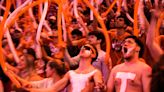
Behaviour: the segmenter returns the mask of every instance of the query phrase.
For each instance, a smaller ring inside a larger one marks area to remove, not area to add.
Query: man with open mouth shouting
[[[108,92],[113,92],[114,88],[116,91],[117,92],[150,92],[150,82],[151,78],[149,77],[151,73],[151,68],[145,63],[140,61],[139,59],[142,55],[143,51],[143,46],[140,40],[135,36],[129,36],[125,38],[124,41],[122,45],[122,51],[124,59],[124,63],[117,65],[112,69],[108,82],[107,87]]]

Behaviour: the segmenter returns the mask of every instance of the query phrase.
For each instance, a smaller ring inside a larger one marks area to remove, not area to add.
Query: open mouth
[[[127,48],[124,47],[124,52],[127,53]]]

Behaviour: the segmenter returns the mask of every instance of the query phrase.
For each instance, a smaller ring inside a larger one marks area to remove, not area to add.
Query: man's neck
[[[100,44],[96,44],[95,46],[98,52],[102,50],[101,47],[101,45]]]
[[[84,70],[91,66],[92,66],[91,63],[91,58],[82,58],[80,61],[78,70],[79,69],[80,70]]]
[[[137,57],[131,57],[133,58],[125,59],[125,64],[132,64],[138,61],[140,59]]]
[[[118,28],[117,31],[117,35],[120,36],[118,35],[123,35],[125,32],[126,31],[122,28]]]

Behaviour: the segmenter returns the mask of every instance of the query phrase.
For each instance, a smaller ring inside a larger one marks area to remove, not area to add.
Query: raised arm
[[[63,89],[65,88],[65,87],[69,82],[69,72],[67,72],[67,74],[60,80],[56,83],[50,88],[40,89],[33,89],[35,88],[29,89],[29,91],[34,92],[58,92]]]
[[[0,79],[0,92],[4,92],[4,89],[2,81]]]
[[[19,71],[17,68],[11,65],[6,62],[6,64],[7,68],[17,74]]]
[[[152,56],[155,61],[158,61],[159,57],[164,53],[162,49],[161,49],[159,44],[155,41],[155,29],[157,22],[157,16],[156,18],[154,14],[159,13],[156,11],[157,12],[153,11],[153,13],[150,24],[147,34],[146,44],[148,47]]]
[[[67,47],[65,50],[64,58],[66,61],[66,63],[67,61],[70,66],[78,65],[78,60],[80,59],[79,55],[75,56],[76,57],[71,57],[69,53]]]

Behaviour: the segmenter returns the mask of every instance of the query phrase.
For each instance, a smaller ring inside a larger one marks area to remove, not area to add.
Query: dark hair
[[[129,19],[126,17],[125,13],[121,12],[121,14],[116,18],[118,19],[119,18],[123,18],[124,19],[124,23],[127,25],[131,24],[130,23]]]
[[[81,12],[85,15],[89,15],[90,13],[90,8],[89,7],[85,7],[87,8]]]
[[[59,61],[55,60],[53,60],[48,63],[48,64],[51,69],[55,69],[58,75],[59,74],[61,76],[65,74],[66,73],[66,69],[64,68],[66,68],[64,63],[62,61],[58,60]]]
[[[164,61],[163,63],[164,59],[164,54],[162,55],[161,56],[157,63],[153,66],[152,73],[151,78],[152,76],[151,85],[151,91],[149,92],[164,92]]]
[[[75,18],[73,18],[71,22],[77,24],[77,19]]]
[[[135,43],[140,47],[139,56],[139,57],[143,57],[142,56],[144,52],[144,46],[142,42],[141,43],[141,39],[140,41],[136,36],[131,35],[131,36],[124,37],[126,38],[123,40],[130,38],[134,39]]]
[[[88,36],[89,34],[89,36],[93,35],[97,37],[97,40],[101,40],[101,44],[103,44],[105,42],[105,38],[103,33],[99,31],[96,30],[94,31],[89,32]]]
[[[72,29],[71,35],[75,35],[82,36],[82,32],[78,29],[74,29],[73,31]]]
[[[36,54],[34,50],[35,49],[29,48],[27,48],[27,53],[33,56],[34,58],[35,60],[36,58]]]
[[[23,56],[25,59],[25,63],[26,61],[27,68],[35,68],[34,60],[35,60],[33,56],[29,54],[24,54],[20,56],[21,58]]]

